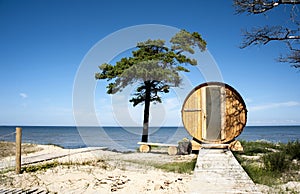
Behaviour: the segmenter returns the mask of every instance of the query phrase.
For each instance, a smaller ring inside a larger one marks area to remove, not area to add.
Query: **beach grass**
[[[196,164],[197,160],[196,158],[195,158],[190,161],[179,162],[175,162],[162,164],[154,164],[153,166],[159,169],[161,169],[167,172],[184,173],[192,174]]]
[[[297,139],[297,141],[290,142],[285,144],[281,143],[259,142],[253,142],[241,141],[244,148],[244,153],[234,153],[235,156],[245,170],[255,183],[262,184],[270,186],[286,183],[290,181],[296,181],[300,180],[300,175],[298,172],[300,169],[300,143]]]
[[[0,141],[0,159],[5,157],[14,156],[16,152],[15,142],[12,142]],[[36,144],[32,144],[24,143],[22,145],[22,153],[25,154],[33,153],[34,152],[42,150]]]
[[[261,154],[268,153],[272,152],[272,149],[280,149],[280,144],[274,144],[269,142],[261,141],[254,142],[246,141],[242,141],[244,140],[240,141],[244,148],[244,150],[243,154],[247,155],[248,156],[254,156],[258,154]]]
[[[109,164],[105,161],[101,159],[97,159],[99,160],[92,160],[80,162],[71,162],[73,161],[67,162],[58,162],[57,160],[53,160],[53,161],[35,164],[33,164],[22,167],[21,171],[22,173],[26,172],[27,173],[41,171],[46,171],[46,170],[54,168],[58,166],[68,166],[66,167],[75,166],[95,166],[100,167],[104,169],[108,169],[109,168]]]
[[[30,165],[23,167],[22,166],[21,173],[27,172],[27,173],[31,172],[42,171],[47,171],[45,170],[50,169],[58,166],[61,165],[61,164],[56,161],[51,162],[43,163],[36,165]]]

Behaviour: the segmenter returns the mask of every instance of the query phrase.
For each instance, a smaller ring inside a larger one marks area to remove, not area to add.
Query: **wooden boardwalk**
[[[75,154],[93,151],[97,150],[101,150],[108,149],[105,147],[86,147],[88,148],[72,149],[64,150],[64,152],[58,153],[47,153],[39,155],[33,156],[28,156],[22,157],[21,165],[24,165],[36,163],[50,160],[63,157],[68,156]],[[0,162],[0,170],[3,170],[9,168],[15,167],[15,160],[13,159],[7,162]]]
[[[93,151],[107,149],[104,147],[88,147],[86,148],[74,149],[70,149],[66,152],[60,153],[49,153],[33,156],[26,157],[22,157],[22,165],[32,164],[34,163],[46,161],[71,155],[80,153],[89,152]],[[0,194],[45,194],[49,193],[48,191],[37,189],[31,189],[11,188],[0,188]],[[15,160],[12,160],[8,162],[0,162],[0,170],[3,170],[9,168],[13,168],[15,165]]]
[[[230,150],[226,149],[205,149],[201,148],[199,152],[196,165],[194,172],[194,176],[190,186],[190,193],[200,194],[203,193],[219,193],[261,193],[257,191],[257,190],[255,185],[248,175],[241,166],[235,158]]]
[[[44,190],[34,189],[24,189],[26,190],[22,189],[6,189],[0,188],[0,194],[48,194],[49,192]]]

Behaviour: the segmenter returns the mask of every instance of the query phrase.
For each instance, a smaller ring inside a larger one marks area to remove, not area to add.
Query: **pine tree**
[[[186,30],[182,30],[170,39],[171,46],[167,47],[164,40],[148,40],[144,42],[137,43],[137,48],[132,52],[132,56],[123,58],[114,65],[108,64],[106,63],[99,66],[100,72],[95,74],[95,79],[106,79],[109,83],[107,87],[107,94],[114,94],[122,90],[127,86],[135,83],[139,83],[139,85],[136,89],[130,102],[135,106],[144,102],[144,113],[142,142],[148,142],[149,115],[151,102],[156,102],[161,103],[161,93],[168,93],[171,87],[179,87],[181,80],[179,72],[190,72],[186,65],[197,65],[197,60],[187,57],[184,53],[194,54],[195,48],[199,48],[203,52],[206,48],[206,43],[202,38],[200,34],[196,32],[190,33]]]

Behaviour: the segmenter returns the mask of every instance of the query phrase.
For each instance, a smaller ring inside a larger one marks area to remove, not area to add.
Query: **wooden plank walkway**
[[[108,149],[105,147],[86,147],[88,148],[72,149],[64,150],[64,152],[60,153],[49,153],[33,156],[28,156],[22,157],[21,165],[24,165],[36,163],[50,160],[63,157],[68,156],[75,154],[99,150]],[[0,162],[0,170],[4,170],[3,169],[15,167],[15,161],[14,159],[8,162]]]
[[[34,189],[8,189],[0,188],[0,194],[48,194],[49,192],[44,190]]]
[[[64,152],[60,153],[47,153],[34,156],[32,156],[22,157],[22,165],[24,165],[36,163],[50,160],[63,157],[68,156],[75,154],[99,150],[108,149],[105,147],[88,147],[86,148],[74,149],[64,150]],[[45,194],[50,193],[47,191],[33,188],[31,189],[11,188],[0,188],[0,194]],[[0,162],[0,170],[2,170],[8,168],[13,168],[15,165],[15,160],[12,160],[8,162]]]
[[[208,193],[246,193],[259,193],[254,183],[235,158],[230,150],[226,149],[203,149],[203,148],[199,150],[199,153],[194,171],[194,175],[193,179],[189,185],[191,193],[195,194]]]

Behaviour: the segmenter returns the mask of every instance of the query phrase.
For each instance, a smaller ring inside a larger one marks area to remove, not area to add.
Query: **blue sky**
[[[176,0],[128,1],[68,0],[29,0],[25,1],[7,0],[0,0],[0,89],[1,93],[0,104],[0,125],[77,125],[76,119],[73,115],[73,91],[75,80],[83,60],[97,43],[116,31],[138,25],[156,24],[199,32],[207,42],[207,48],[221,72],[224,81],[236,89],[242,96],[246,102],[248,113],[248,125],[300,125],[300,92],[299,87],[300,73],[286,64],[277,62],[276,57],[287,51],[284,44],[275,42],[261,47],[252,46],[245,49],[240,49],[242,29],[258,26],[280,24],[285,23],[289,17],[288,6],[277,9],[264,15],[249,16],[245,15],[235,15],[232,1],[204,1],[192,0],[182,1]],[[90,95],[94,97],[91,103],[95,106],[96,116],[100,125],[141,125],[143,107],[132,108],[124,96],[118,95],[113,97],[105,94],[105,81],[99,81]],[[174,92],[169,95],[165,95],[163,105],[152,106],[152,125],[180,125],[180,115],[181,103]],[[193,87],[206,81],[193,71],[187,76]],[[85,124],[89,124],[89,113],[85,113],[82,118],[86,118]],[[127,122],[126,117],[130,117],[133,122]],[[123,113],[123,109],[128,111],[129,115]],[[116,107],[121,109],[112,109]]]

